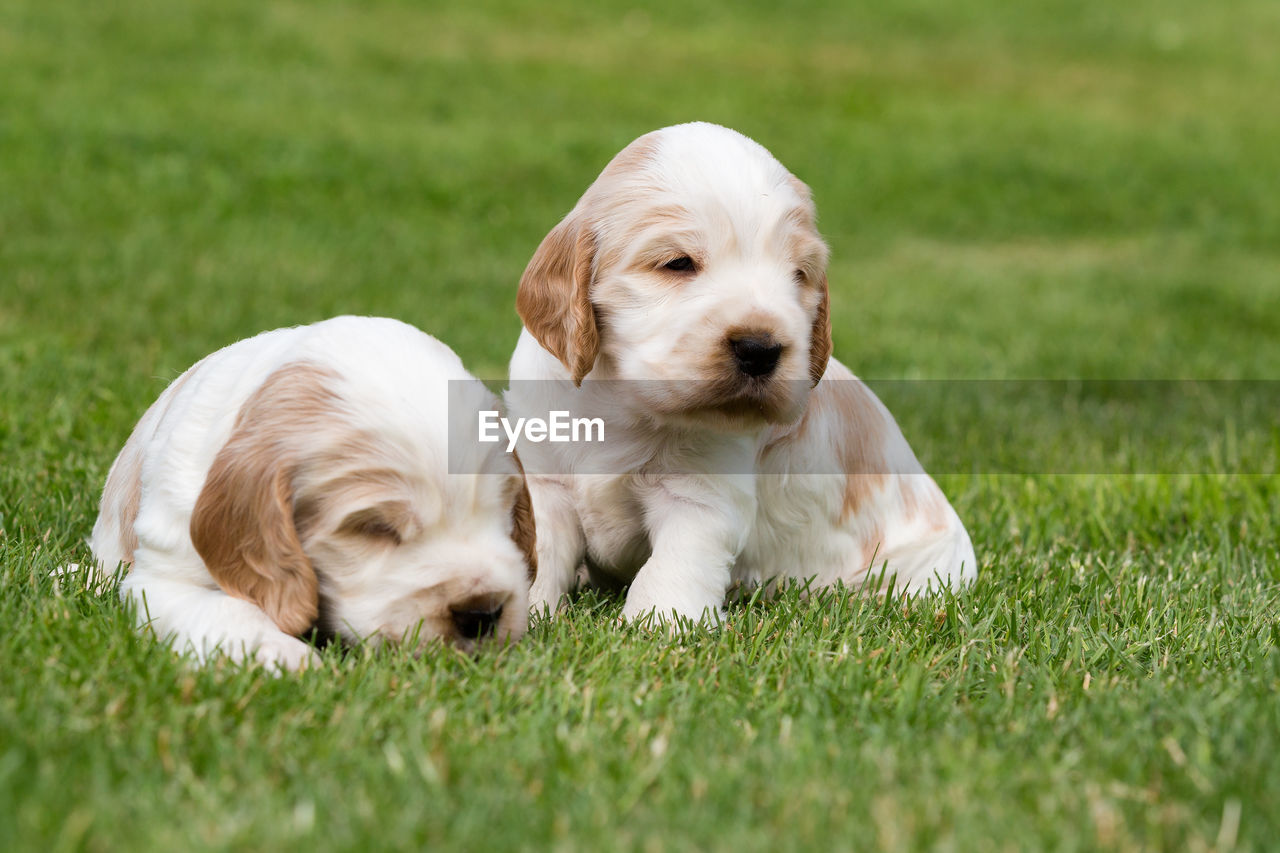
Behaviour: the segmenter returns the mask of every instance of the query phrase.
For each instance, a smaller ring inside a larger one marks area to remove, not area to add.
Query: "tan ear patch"
[[[594,238],[576,210],[552,230],[542,242],[522,276],[517,294],[516,308],[525,326],[543,346],[563,363],[578,383],[593,367],[599,348],[599,338],[594,309],[589,298],[595,251]]]
[[[594,228],[608,206],[628,197],[634,188],[627,187],[628,178],[638,173],[652,158],[657,144],[653,135],[649,134],[634,141],[613,158],[571,212],[544,238],[523,273],[517,292],[516,307],[526,329],[569,370],[576,385],[593,369],[600,347],[599,324],[591,298],[591,288],[596,271],[598,246]]]
[[[294,522],[292,479],[300,452],[322,422],[332,417],[339,401],[331,386],[337,374],[318,366],[298,362],[276,370],[242,406],[231,435],[214,460],[193,512],[190,528],[192,542],[216,582],[228,594],[251,601],[261,607],[284,632],[298,636],[312,626],[318,614],[318,582],[310,560],[304,552]]]
[[[829,287],[826,271],[828,251],[816,229],[816,215],[810,187],[788,172],[787,179],[793,191],[801,198],[801,203],[791,214],[791,219],[799,230],[791,248],[794,255],[812,257],[817,268],[806,271],[815,283],[820,295],[820,299],[810,333],[810,355],[809,374],[812,385],[816,387],[825,372],[832,353],[832,338]]]
[[[827,278],[824,272],[819,283],[821,296],[811,331],[810,338],[809,376],[815,388],[825,373],[832,354],[832,330],[830,316],[830,300]]]
[[[517,467],[520,471],[520,480],[512,508],[512,539],[524,555],[528,568],[528,576],[531,583],[535,579],[537,570],[536,531],[531,498],[520,459],[513,453]]]

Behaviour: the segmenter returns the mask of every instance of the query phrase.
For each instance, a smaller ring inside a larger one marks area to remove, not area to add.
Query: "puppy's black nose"
[[[453,623],[460,636],[467,639],[477,639],[492,635],[504,609],[501,604],[488,608],[475,602],[465,602],[450,608]]]
[[[775,369],[783,349],[782,345],[777,343],[770,336],[744,336],[730,339],[730,344],[740,371],[751,377],[760,377],[768,375]]]

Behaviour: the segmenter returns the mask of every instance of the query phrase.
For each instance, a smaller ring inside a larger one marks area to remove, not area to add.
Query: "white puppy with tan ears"
[[[217,652],[293,670],[315,659],[312,647],[298,638],[315,629],[353,641],[446,640],[468,649],[483,638],[516,639],[526,631],[534,536],[527,492],[516,461],[496,450],[488,459],[453,460],[472,474],[450,474],[447,409],[451,402],[480,410],[497,408],[497,399],[467,372],[450,348],[415,328],[387,318],[341,317],[304,327],[277,330],[235,343],[207,357],[174,381],[144,415],[110,470],[90,545],[100,567],[129,564],[120,593],[137,601],[140,622],[181,650],[205,659]]]
[[[622,615],[715,619],[730,586],[790,578],[855,585],[881,575],[907,591],[963,582],[976,576],[975,554],[964,526],[934,481],[923,471],[888,410],[831,354],[826,247],[817,231],[810,191],[760,145],[728,128],[698,123],[666,128],[639,138],[614,158],[569,214],[545,238],[522,276],[516,304],[525,326],[511,361],[507,404],[512,417],[543,418],[559,408],[605,421],[603,442],[519,442],[538,528],[538,573],[530,596],[534,608],[555,607],[584,562],[594,581],[630,585]]]

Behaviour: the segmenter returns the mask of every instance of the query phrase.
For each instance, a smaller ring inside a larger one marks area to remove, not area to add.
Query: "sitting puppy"
[[[497,402],[442,342],[389,318],[342,317],[304,327],[276,330],[233,344],[207,357],[174,381],[144,415],[110,470],[90,545],[101,567],[129,564],[121,595],[137,599],[140,622],[202,660],[215,652],[295,670],[316,658],[312,647],[298,638],[315,631],[349,640],[390,641],[444,639],[470,650],[481,638],[516,639],[526,631],[534,541],[528,494],[515,461],[503,455],[464,461],[474,474],[450,475],[447,441],[447,403],[493,409]]]
[[[614,158],[569,214],[545,238],[521,278],[516,305],[525,326],[511,361],[507,404],[512,417],[542,417],[558,407],[597,417],[606,424],[603,443],[519,441],[538,528],[538,574],[530,594],[533,607],[555,607],[584,561],[593,582],[629,586],[623,617],[717,617],[729,586],[796,578],[826,585],[881,577],[910,591],[969,580],[977,574],[974,552],[965,528],[935,482],[924,473],[887,409],[831,354],[826,247],[818,233],[810,190],[758,144],[729,129],[696,122],[643,135]]]

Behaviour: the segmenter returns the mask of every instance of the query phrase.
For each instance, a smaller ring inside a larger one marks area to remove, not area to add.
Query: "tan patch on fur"
[[[612,176],[634,172],[638,170],[652,160],[657,147],[657,136],[662,131],[654,131],[640,136],[620,151],[609,163],[601,173],[601,177]]]
[[[881,552],[884,539],[884,528],[882,523],[878,522],[861,538],[862,546],[862,556],[863,568],[874,574],[884,563],[887,557]]]
[[[541,345],[559,359],[571,373],[576,385],[592,369],[599,351],[598,319],[591,299],[591,286],[595,276],[597,241],[595,227],[610,186],[626,175],[638,171],[652,156],[657,143],[649,135],[632,143],[613,159],[575,207],[543,240],[523,273],[517,292],[516,309],[525,326]]]
[[[870,393],[859,379],[834,383],[837,392],[833,397],[836,415],[843,428],[840,433],[844,440],[841,448],[841,459],[846,475],[846,484],[841,512],[842,521],[857,512],[884,484],[888,475],[884,453],[887,429]]]
[[[409,507],[412,488],[401,470],[387,466],[386,449],[366,436],[356,434],[344,437],[308,456],[308,470],[323,472],[323,480],[316,482],[313,477],[294,498],[293,520],[300,540],[306,547],[317,534],[321,536],[339,528],[343,516],[354,506],[367,506],[399,501]],[[414,515],[412,519],[393,519],[410,527],[422,523]]]
[[[644,397],[655,413],[712,428],[737,429],[748,423],[791,424],[801,416],[807,390],[799,387],[800,380],[785,379],[781,370],[763,380],[747,377],[738,366],[730,341],[739,337],[756,336],[776,341],[777,320],[764,311],[753,311],[739,322],[727,327],[721,326],[718,318],[710,317],[700,327],[701,334],[691,334],[669,351],[672,363],[686,366],[690,375],[680,378],[644,381]],[[708,349],[707,340],[718,340],[721,344]],[[782,358],[787,358],[785,343]]]
[[[319,424],[332,417],[339,400],[330,387],[337,374],[328,369],[298,362],[275,371],[241,408],[232,434],[215,459],[195,507],[190,526],[191,540],[212,576],[226,593],[258,604],[286,634],[299,635],[312,626],[318,614],[317,577],[295,529],[292,478],[301,448],[305,447]]]
[[[871,497],[883,487],[889,475],[884,450],[889,429],[868,388],[858,379],[835,379],[821,384],[811,396],[808,408],[798,423],[784,435],[775,440],[798,440],[818,422],[825,421],[833,432],[836,453],[846,480],[840,515],[842,523],[858,512]]]
[[[811,190],[806,183],[802,181],[793,174],[788,171],[787,176],[788,182],[797,195],[811,208],[812,206],[812,194]]]
[[[821,296],[810,334],[810,353],[809,376],[813,387],[816,387],[824,375],[831,357],[833,345],[829,305],[829,292],[827,278],[824,272],[819,284]]]
[[[950,505],[941,491],[932,481],[925,480],[921,475],[921,483],[913,482],[910,488],[901,488],[904,518],[913,519],[922,515],[927,519],[932,530],[941,531],[948,526],[948,510]],[[921,484],[924,486],[924,495],[919,494]]]
[[[512,538],[524,556],[528,569],[528,577],[531,583],[536,577],[537,567],[536,544],[536,532],[531,497],[523,476],[513,504],[512,514],[513,526]]]
[[[572,213],[546,236],[538,248],[522,276],[517,294],[516,308],[525,326],[544,348],[556,356],[572,374],[576,384],[592,369],[599,347],[599,336],[590,294],[595,247],[594,238]]]
[[[794,228],[787,237],[786,245],[788,256],[796,261],[808,280],[816,284],[820,283],[825,276],[829,257],[829,249],[816,230],[810,214],[797,207],[789,218]]]
[[[653,271],[681,254],[689,256],[699,268],[705,264],[706,250],[702,233],[692,224],[693,218],[687,208],[681,205],[669,204],[646,208],[617,228],[612,246],[599,252],[594,269],[596,277],[619,266],[626,255],[634,249],[636,242],[651,234],[662,234],[663,241],[644,246],[629,259],[630,269],[647,272]],[[689,272],[671,272],[667,274],[674,283],[686,281]]]
[[[901,497],[903,516],[908,519],[912,519],[919,513],[921,508],[916,489],[913,484],[904,484],[898,489]]]
[[[750,312],[737,323],[725,328],[723,334],[726,341],[742,337],[764,337],[776,340],[777,319],[762,310],[756,309]]]
[[[337,533],[398,544],[417,535],[422,529],[409,501],[392,499],[372,503],[347,514],[337,525]],[[307,537],[299,536],[305,543]]]
[[[840,508],[840,516],[843,521],[859,510],[876,492],[881,491],[888,474],[884,469],[884,427],[877,411],[870,405],[865,388],[861,388],[859,382],[859,394],[850,394],[851,399],[845,410],[851,420],[845,422],[850,425],[845,434],[845,446],[841,448],[845,467],[845,499]]]
[[[115,512],[116,529],[122,562],[132,564],[139,542],[135,527],[141,500],[141,474],[144,457],[144,443],[154,435],[154,428],[144,438],[141,421],[136,427],[110,468],[105,484],[101,506],[104,511]],[[155,422],[156,428],[163,421],[172,403],[182,388],[199,368],[202,362],[198,362],[171,383],[154,406],[159,408]]]
[[[135,526],[139,511],[141,496],[142,441],[135,430],[111,467],[104,488],[102,503],[104,510],[114,511],[120,552],[123,562],[131,564],[139,543]]]
[[[733,363],[730,349],[726,348],[703,368],[719,378],[691,380],[645,380],[645,400],[653,412],[671,419],[679,419],[708,428],[729,430],[740,429],[745,424],[789,424],[801,414],[801,403],[786,380],[749,383]]]
[[[752,379],[745,376],[735,360],[730,342],[738,337],[761,337],[775,342],[776,320],[763,312],[751,312],[740,322],[727,328],[709,327],[705,334],[722,336],[722,345],[713,349],[709,356],[705,353],[703,340],[690,341],[696,348],[677,347],[671,351],[676,363],[690,364],[700,357],[699,376],[688,380],[654,381],[651,386],[668,387],[667,404],[651,392],[649,397],[659,404],[654,408],[668,416],[686,414],[706,424],[733,428],[752,421],[775,424],[794,422],[801,414],[801,396],[791,382],[776,374],[764,379]]]

